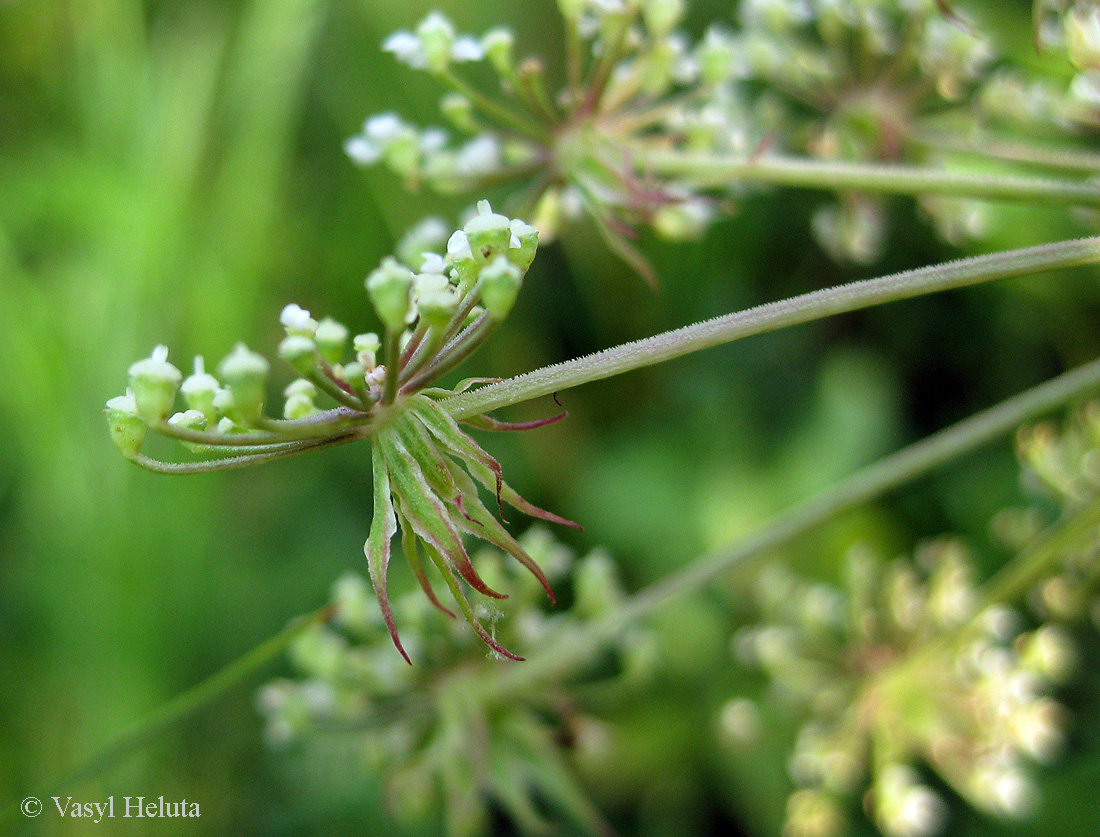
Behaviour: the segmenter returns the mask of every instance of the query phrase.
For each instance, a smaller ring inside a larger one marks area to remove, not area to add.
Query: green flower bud
[[[435,289],[420,294],[418,298],[419,315],[429,326],[441,328],[445,327],[458,308],[459,297],[449,289]]]
[[[204,361],[201,356],[196,356],[194,363],[194,373],[183,381],[180,390],[188,407],[201,412],[210,420],[214,420],[217,413],[213,403],[216,394],[221,386],[215,377],[205,372]]]
[[[129,383],[135,400],[137,412],[147,424],[154,425],[164,420],[172,410],[173,404],[182,379],[182,374],[179,369],[167,362],[168,350],[164,345],[158,345],[152,352],[151,357],[134,363],[129,369]]]
[[[420,176],[421,158],[420,138],[414,130],[405,128],[387,141],[383,149],[383,154],[386,164],[396,173],[409,180],[415,180]]]
[[[309,416],[317,414],[319,411],[310,396],[303,394],[293,394],[285,399],[283,414],[285,419],[290,420],[295,420],[305,418]]]
[[[219,372],[232,394],[235,411],[246,420],[257,420],[261,414],[266,394],[266,379],[269,369],[269,364],[262,356],[249,350],[243,343],[238,343],[230,354],[220,363]]]
[[[514,61],[513,57],[514,35],[509,29],[498,27],[489,31],[482,37],[481,44],[483,50],[499,74],[506,77],[514,74]]]
[[[285,418],[289,420],[304,418],[319,412],[314,403],[317,390],[313,382],[300,378],[291,382],[284,390],[283,394],[286,399],[283,412]]]
[[[196,430],[204,430],[208,424],[206,416],[200,410],[190,409],[185,411],[173,414],[166,422],[171,425]]]
[[[613,610],[617,607],[622,597],[622,591],[619,584],[614,564],[609,554],[597,549],[578,562],[574,575],[574,612],[583,618],[592,618]]]
[[[455,129],[464,133],[475,134],[479,133],[482,129],[476,118],[472,103],[465,95],[455,93],[444,96],[440,103],[440,109],[442,113]]]
[[[465,224],[463,229],[473,258],[481,265],[487,264],[499,255],[507,254],[511,239],[510,218],[492,212],[489,202],[483,200],[478,202],[478,214]]]
[[[445,72],[451,63],[451,52],[455,39],[455,30],[451,23],[442,15],[438,13],[430,13],[417,27],[416,34],[419,38],[426,66],[429,71],[436,74],[441,74]]]
[[[106,414],[112,441],[123,455],[128,459],[132,459],[139,451],[147,432],[147,426],[139,415],[133,391],[128,390],[126,395],[112,398],[106,404]]]
[[[491,318],[499,321],[506,317],[515,301],[522,281],[522,274],[519,268],[507,260],[506,256],[498,255],[496,260],[482,270],[479,284],[481,291],[481,302]]]
[[[315,370],[317,363],[317,356],[318,352],[316,343],[310,338],[300,335],[290,335],[282,340],[278,348],[279,355],[295,369],[300,375],[307,376]]]
[[[575,22],[579,20],[587,5],[586,0],[557,0],[557,4],[560,12],[566,20]]]
[[[362,364],[358,362],[353,362],[347,364],[342,367],[339,378],[350,385],[355,389],[363,389],[366,370]]]
[[[208,421],[205,415],[201,411],[192,409],[181,412],[178,412],[172,415],[166,422],[170,425],[196,431],[204,431],[208,425]],[[197,452],[202,448],[193,443],[183,442],[183,445],[190,450]]]
[[[1079,70],[1100,67],[1100,8],[1093,7],[1088,9],[1071,9],[1065,16],[1063,21],[1068,55],[1072,64]]]
[[[534,259],[538,244],[539,234],[537,228],[519,219],[513,219],[510,224],[510,229],[512,236],[508,253],[509,260],[520,269],[521,273],[526,273]]]
[[[345,348],[345,344],[349,334],[348,330],[344,325],[329,317],[325,317],[318,325],[314,337],[317,346],[325,360],[330,364],[340,362]]]
[[[395,253],[401,263],[413,270],[419,269],[423,263],[425,254],[431,252],[440,252],[444,248],[451,229],[440,218],[432,216],[423,219],[406,232],[397,245]]]
[[[650,0],[643,5],[643,15],[647,29],[652,35],[660,37],[668,35],[680,22],[684,14],[685,6],[683,0]]]
[[[353,345],[358,361],[366,367],[370,368],[377,365],[377,353],[380,348],[380,340],[377,334],[373,332],[358,335],[353,338]]]
[[[372,272],[366,280],[366,287],[372,303],[381,321],[388,331],[400,331],[404,327],[406,317],[410,309],[410,292],[414,279],[414,274],[391,257],[386,257],[379,268]]]

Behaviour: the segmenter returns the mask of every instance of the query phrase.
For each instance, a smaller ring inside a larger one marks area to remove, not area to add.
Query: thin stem
[[[295,619],[279,633],[254,648],[210,677],[165,703],[132,729],[94,754],[63,778],[36,794],[37,799],[46,800],[101,774],[172,726],[191,715],[262,669],[269,663],[281,655],[298,636],[314,626],[328,621],[333,616],[333,605],[327,605],[313,613]],[[13,806],[0,819],[0,832],[22,818],[18,806]]]
[[[610,613],[565,637],[556,635],[546,649],[532,655],[526,665],[505,672],[497,682],[485,685],[494,699],[505,700],[528,689],[533,684],[566,676],[577,666],[583,666],[602,645],[614,639],[625,628],[679,596],[699,589],[725,572],[746,566],[840,513],[868,501],[1005,434],[1019,426],[1090,391],[1100,388],[1100,359],[1051,380],[921,440],[865,468],[766,523],[733,546],[701,558],[643,590]]]
[[[1091,206],[1100,206],[1100,186],[1085,182],[1071,182],[1029,177],[996,175],[987,176],[936,169],[888,164],[856,163],[771,156],[733,159],[729,157],[671,152],[647,152],[639,148],[634,159],[639,171],[678,177],[699,188],[725,187],[744,182],[832,190],[847,190],[914,195],[935,194],[959,197]]]
[[[400,344],[401,334],[400,330],[387,328],[385,333],[386,341],[385,353],[386,363],[386,373],[382,398],[382,405],[389,405],[393,403],[396,396],[401,368],[400,357]]]
[[[330,370],[327,364],[323,364],[323,368],[314,368],[306,377],[320,389],[337,402],[357,412],[363,412],[367,407],[358,398],[338,384],[330,375]]]
[[[343,434],[318,440],[305,440],[270,446],[267,451],[194,462],[166,462],[152,458],[140,453],[130,457],[130,461],[147,470],[157,473],[176,475],[202,473],[243,468],[274,461],[308,451],[314,451],[337,446],[364,438],[363,431],[354,430]]]
[[[278,420],[261,418],[262,430],[257,431],[226,433],[203,431],[164,422],[151,428],[161,434],[179,441],[211,447],[251,447],[285,443],[318,437],[323,434],[329,434],[367,420],[367,416],[361,412],[342,408],[337,408],[302,419],[294,420]]]
[[[1054,524],[1041,539],[1023,552],[984,586],[977,612],[993,604],[1018,600],[1041,578],[1050,571],[1051,566],[1066,550],[1088,538],[1090,543],[1095,540],[1095,530],[1100,521],[1100,499],[1094,498],[1088,503],[1076,509],[1063,519]]]
[[[510,127],[521,135],[539,144],[547,144],[549,139],[547,132],[536,123],[494,101],[450,71],[446,71],[440,78],[465,97],[485,114]]]
[[[443,400],[440,404],[457,420],[640,368],[764,332],[837,314],[934,292],[1044,271],[1100,262],[1100,237],[1092,237],[969,258],[817,291],[716,318],[541,369]]]
[[[405,385],[405,391],[415,391],[453,369],[472,354],[496,328],[498,321],[492,320],[487,313],[482,313],[477,319],[455,337],[440,351],[426,368],[412,377]]]
[[[987,159],[991,156],[1013,162],[1090,174],[1100,170],[1100,155],[1080,149],[1039,145],[1003,138],[987,133],[975,135],[957,135],[944,132],[929,131],[908,136],[908,140],[930,148],[951,150],[980,156]]]

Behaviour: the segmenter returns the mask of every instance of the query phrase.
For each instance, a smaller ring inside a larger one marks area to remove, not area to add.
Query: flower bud
[[[246,420],[254,420],[260,418],[266,393],[266,377],[269,370],[269,364],[262,356],[249,350],[243,343],[238,343],[233,350],[220,364],[219,373],[231,391],[235,411]]]
[[[422,321],[433,327],[444,328],[450,320],[457,309],[459,300],[457,295],[449,289],[438,289],[425,292],[419,295],[418,300],[419,313]]]
[[[452,266],[452,274],[463,291],[468,290],[477,281],[478,273],[478,263],[474,258],[465,232],[459,229],[448,239],[447,250]]]
[[[146,436],[147,426],[139,415],[133,391],[128,390],[126,395],[114,397],[106,403],[106,411],[112,441],[126,458],[131,459],[137,454]]]
[[[684,0],[650,0],[643,5],[643,14],[646,26],[651,34],[658,37],[663,37],[669,34],[680,22],[684,14],[685,8]]]
[[[146,423],[153,425],[158,424],[166,418],[171,410],[183,376],[179,369],[167,362],[168,350],[164,345],[158,345],[152,352],[151,357],[134,363],[129,369],[130,385],[136,405],[137,412]]]
[[[358,361],[365,367],[371,368],[377,365],[377,353],[380,347],[380,340],[377,334],[373,332],[357,335],[353,340],[353,345]]]
[[[478,214],[465,224],[463,229],[474,259],[481,265],[487,264],[497,256],[507,253],[511,239],[510,219],[502,215],[493,213],[488,201],[483,200],[478,202]]]
[[[213,404],[216,393],[221,386],[215,377],[205,372],[204,361],[201,356],[196,356],[194,362],[194,373],[183,381],[180,390],[188,407],[201,412],[210,420],[215,419],[217,412]]]
[[[481,129],[476,119],[472,103],[465,95],[453,93],[443,97],[440,102],[440,109],[444,116],[456,130],[471,134],[477,134]]]
[[[537,228],[519,219],[513,219],[510,224],[511,237],[508,255],[509,260],[520,269],[521,273],[526,273],[534,259],[538,244],[539,234]]]
[[[181,412],[177,412],[170,417],[167,421],[168,424],[179,427],[196,430],[204,430],[208,424],[206,416],[199,410],[191,409]]]
[[[1100,8],[1094,7],[1086,9],[1073,8],[1064,16],[1064,27],[1068,56],[1075,67],[1080,70],[1100,67]]]
[[[309,311],[302,308],[296,304],[292,303],[284,307],[280,316],[280,321],[284,326],[288,334],[299,334],[305,336],[313,336],[318,327],[317,321],[312,318]]]
[[[498,73],[502,76],[507,77],[515,73],[513,56],[514,36],[510,30],[502,27],[497,27],[488,32],[482,37],[481,45],[485,53]]]
[[[314,340],[301,335],[290,335],[282,340],[278,348],[279,355],[299,373],[304,376],[310,375],[316,368],[318,351]]]
[[[404,328],[406,316],[410,308],[410,292],[414,279],[412,272],[389,256],[383,261],[381,266],[370,274],[366,281],[366,286],[373,305],[381,321],[388,331],[399,331]]]
[[[579,561],[574,573],[574,612],[585,618],[592,618],[614,610],[623,596],[611,557],[601,550],[596,550]]]
[[[482,270],[479,282],[482,303],[491,318],[498,321],[506,317],[515,301],[522,281],[522,274],[519,268],[507,260],[503,255],[498,255],[494,261]]]
[[[413,270],[419,269],[427,252],[438,252],[444,247],[451,230],[440,218],[432,216],[423,219],[406,232],[396,246],[396,256],[401,263]]]
[[[291,382],[284,390],[285,401],[283,414],[285,419],[294,420],[307,417],[318,412],[313,400],[317,391],[313,383],[305,379],[300,378]]]
[[[455,30],[451,23],[441,14],[433,12],[422,20],[416,30],[426,67],[432,73],[441,74],[446,71],[451,61],[451,53],[455,40]]]
[[[332,318],[326,317],[318,325],[313,338],[324,359],[330,364],[337,363],[341,360],[349,332],[345,326]]]

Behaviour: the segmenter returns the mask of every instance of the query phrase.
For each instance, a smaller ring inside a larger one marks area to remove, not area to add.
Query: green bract
[[[348,328],[327,317],[319,323],[296,303],[284,307],[280,318],[287,332],[278,353],[302,376],[286,388],[281,420],[264,415],[268,361],[239,343],[218,369],[224,388],[205,370],[200,357],[182,389],[189,409],[169,418],[182,375],[166,361],[167,349],[158,346],[152,357],[131,366],[132,394],[110,400],[107,412],[113,440],[128,459],[157,472],[186,473],[240,467],[310,450],[365,439],[373,445],[374,516],[365,550],[386,626],[404,658],[411,661],[399,640],[385,585],[392,538],[401,529],[405,554],[422,588],[435,606],[453,616],[435,595],[420,559],[420,549],[437,569],[466,620],[495,652],[513,659],[523,659],[503,648],[480,622],[462,585],[491,598],[505,598],[474,570],[462,538],[469,534],[505,550],[532,572],[553,600],[549,584],[539,567],[482,502],[478,486],[492,493],[501,512],[505,502],[534,517],[574,525],[525,501],[503,481],[500,464],[483,450],[435,400],[453,392],[426,388],[458,365],[479,347],[510,310],[537,245],[537,231],[527,223],[496,214],[482,200],[478,215],[452,237],[447,257],[415,247],[406,248],[415,265],[388,258],[365,282],[384,334],[362,333],[352,340],[354,357],[346,357]],[[148,426],[181,442],[189,450],[215,458],[181,463],[162,463],[139,452]],[[510,425],[482,416],[469,423],[488,429],[522,429],[540,424]],[[417,239],[443,244],[447,233],[420,226]],[[329,410],[318,409],[314,400],[323,393],[336,403]]]

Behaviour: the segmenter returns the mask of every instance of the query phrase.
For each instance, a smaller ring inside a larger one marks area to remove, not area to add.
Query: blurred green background
[[[427,213],[455,217],[465,201],[409,194],[387,172],[355,170],[340,148],[368,114],[394,108],[421,125],[439,122],[436,87],[378,51],[383,36],[440,7],[466,32],[505,22],[516,29],[521,54],[558,42],[555,4],[293,0],[230,3],[219,0],[8,0],[0,10],[0,496],[0,802],[14,801],[55,779],[163,703],[326,600],[331,583],[346,569],[365,569],[361,548],[370,519],[369,450],[353,446],[243,472],[175,478],[150,475],[122,461],[107,437],[101,406],[124,389],[126,367],[163,341],[181,367],[199,352],[213,365],[239,339],[270,355],[279,339],[277,313],[290,301],[365,330],[370,324],[362,281],[408,225]],[[579,548],[607,545],[633,589],[734,538],[863,463],[1100,353],[1100,288],[1082,271],[926,298],[770,335],[562,394],[571,419],[530,434],[484,440],[524,495],[585,525],[584,533],[562,535]],[[808,218],[821,195],[786,192],[751,199],[696,246],[642,242],[663,280],[655,293],[606,254],[591,229],[578,228],[539,255],[512,320],[469,368],[474,375],[507,375],[701,319],[807,290],[953,257],[909,202],[898,200],[888,260],[851,272],[832,264],[808,238]],[[139,794],[201,802],[199,821],[67,823],[48,811],[32,826],[47,834],[393,834],[370,785],[320,792],[333,775],[305,774],[264,749],[251,681],[72,793],[77,800]],[[680,650],[665,690],[630,709],[637,750],[624,756],[621,774],[598,787],[626,833],[682,833],[734,822],[775,827],[775,776],[711,765],[706,784],[678,772],[648,794],[626,765],[721,763],[702,730],[672,723],[733,693],[728,671],[714,670],[726,615],[704,602],[671,633]],[[991,565],[1002,559],[985,531],[992,512],[1018,498],[1014,459],[1006,442],[829,527],[798,554],[827,561],[859,538],[875,538],[887,554],[944,531],[960,532]],[[1045,833],[1094,834],[1078,815],[1095,807],[1100,748],[1091,732],[1061,772]],[[999,208],[987,250],[1079,235],[1084,227],[1063,212]],[[1028,3],[987,4],[1003,28],[1002,45],[1028,50]],[[690,24],[733,18],[729,3],[693,2]],[[514,407],[508,418],[545,416],[550,402]],[[395,565],[395,585],[408,584],[407,571]],[[1004,833],[977,820],[976,833]]]

